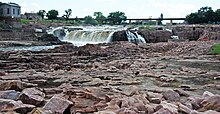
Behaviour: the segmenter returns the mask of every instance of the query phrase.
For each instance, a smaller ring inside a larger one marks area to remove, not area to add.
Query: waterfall
[[[104,43],[108,43],[112,41],[112,37],[114,33],[114,31],[88,31],[82,30],[78,30],[76,31],[72,31],[66,34],[65,39],[64,37],[63,41],[67,41],[73,43],[75,45],[80,46],[84,45],[88,43],[93,44]]]
[[[88,44],[108,43],[109,43],[113,41],[113,35],[113,34],[117,32],[121,33],[125,33],[127,38],[129,42],[138,43],[146,43],[145,39],[140,35],[136,32],[132,32],[128,30],[125,30],[125,28],[121,28],[103,27],[88,27],[80,28],[83,30],[76,29],[72,30],[72,28],[64,27],[59,27],[54,29],[50,32],[47,33],[52,33],[53,35],[57,37],[62,41],[64,41],[72,43],[77,46],[82,46]],[[114,38],[119,39],[120,39],[121,35],[117,36],[114,35]],[[118,41],[117,40],[114,40],[114,41]],[[121,41],[122,40],[118,40],[119,41]]]
[[[133,33],[129,31],[126,31],[126,34],[129,42],[138,43],[146,43],[145,39],[140,35],[136,32]]]

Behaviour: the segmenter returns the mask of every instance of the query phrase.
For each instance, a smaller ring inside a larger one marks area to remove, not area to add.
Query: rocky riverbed
[[[220,41],[193,41],[191,42],[173,42],[142,44],[137,45],[127,42],[116,42],[107,44],[89,45],[78,47],[68,44],[57,47],[53,49],[38,51],[0,51],[0,112],[13,114],[20,113],[24,114],[28,113],[33,114],[52,114],[56,113],[61,114],[80,113],[85,114],[89,113],[102,114],[219,114],[220,110],[220,57],[216,55],[207,55],[213,45]]]

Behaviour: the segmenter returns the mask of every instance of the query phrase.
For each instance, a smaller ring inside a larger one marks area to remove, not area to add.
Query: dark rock
[[[118,31],[113,34],[112,42],[119,41],[128,41],[127,34],[126,36],[126,31]]]

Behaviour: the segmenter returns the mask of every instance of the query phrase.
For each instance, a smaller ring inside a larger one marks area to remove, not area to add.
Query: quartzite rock
[[[71,101],[67,100],[64,98],[60,96],[54,96],[44,105],[43,109],[45,110],[49,110],[53,112],[51,113],[55,113],[62,114],[67,111],[68,112],[70,112],[70,110],[68,110],[73,104]]]
[[[0,98],[5,99],[7,99],[16,100],[20,94],[21,93],[14,90],[8,90],[6,91],[0,91]]]
[[[40,91],[35,88],[27,88],[25,89],[24,89],[19,97],[19,98],[23,103],[30,104],[37,106],[40,106],[44,100],[45,95],[44,93]]]
[[[163,92],[163,94],[164,98],[168,100],[168,101],[175,102],[180,100],[180,95],[176,92],[172,90],[170,90]]]
[[[16,101],[8,99],[0,99],[0,112],[15,111],[22,114],[27,114],[27,112],[30,112],[33,108],[34,110],[35,106],[26,104],[24,104],[20,101]]]

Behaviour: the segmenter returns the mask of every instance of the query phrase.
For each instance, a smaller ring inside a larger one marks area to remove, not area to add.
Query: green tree
[[[66,22],[67,22],[72,13],[72,10],[70,9],[66,10],[65,9],[65,14],[62,16],[65,18]]]
[[[102,12],[94,12],[94,14],[92,15],[94,15],[96,20],[97,20],[99,24],[103,24],[105,22],[106,18],[103,14]]]
[[[37,15],[41,16],[42,19],[44,19],[45,14],[46,16],[46,11],[44,10],[39,10],[37,13]]]
[[[58,13],[58,11],[56,10],[52,10],[48,11],[47,15],[48,19],[53,20],[53,19],[57,19]]]
[[[220,22],[220,9],[217,9],[215,12],[215,20],[216,22]]]
[[[92,16],[85,16],[84,19],[85,23],[84,21],[85,24],[97,25],[98,23],[94,18],[93,20]]]
[[[123,20],[126,21],[127,17],[126,17],[124,12],[120,12],[118,11],[116,12],[111,12],[107,18],[110,22],[110,24],[121,24],[121,23]]]
[[[0,16],[4,15],[3,14],[3,9],[0,9]],[[4,3],[0,2],[0,6]]]
[[[213,11],[211,7],[203,7],[199,9],[198,12],[192,13],[186,16],[186,21],[191,24],[195,24],[206,23],[212,23],[216,21],[216,12]]]
[[[201,21],[199,17],[198,13],[192,13],[186,16],[186,21],[190,24],[197,24],[201,23]]]
[[[211,7],[206,7],[208,6],[204,7],[203,7],[198,10],[198,15],[201,21],[201,23],[207,23],[215,21],[214,20],[214,16],[215,16],[214,12]]]

